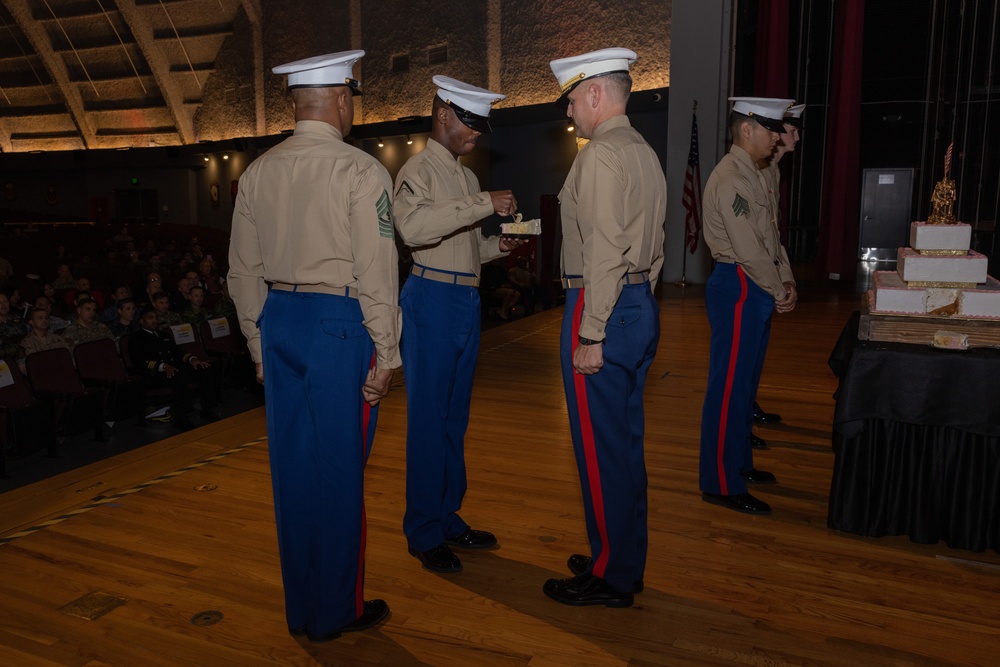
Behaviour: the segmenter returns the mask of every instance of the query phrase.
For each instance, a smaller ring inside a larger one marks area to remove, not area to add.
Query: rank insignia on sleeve
[[[394,238],[394,220],[391,200],[387,192],[384,190],[376,205],[378,217],[379,231],[379,236],[390,239]]]
[[[397,191],[397,195],[405,190],[407,192],[411,195],[415,194],[412,188],[408,183],[408,182],[404,180]]]
[[[734,213],[737,217],[742,215],[749,218],[750,208],[748,201],[739,194],[737,193],[732,204],[732,208]]]

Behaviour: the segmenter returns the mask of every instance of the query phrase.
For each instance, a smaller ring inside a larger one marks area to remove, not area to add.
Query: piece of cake
[[[521,214],[517,214],[514,222],[505,222],[500,225],[502,235],[537,235],[541,234],[541,226],[540,219],[536,219],[524,221],[521,220]]]
[[[908,287],[896,271],[877,271],[874,275],[874,310],[881,312],[922,315],[931,314],[944,316],[954,314],[955,310],[948,312],[948,308],[959,301],[961,291],[957,288],[942,288]]]

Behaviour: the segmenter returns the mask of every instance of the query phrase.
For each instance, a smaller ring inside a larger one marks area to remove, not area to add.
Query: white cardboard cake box
[[[971,225],[965,223],[947,224],[931,224],[924,222],[912,222],[910,229],[910,246],[917,250],[941,251],[950,250],[969,250],[971,241]]]
[[[988,267],[988,257],[971,249],[965,256],[941,256],[923,255],[911,248],[899,248],[897,256],[897,270],[903,280],[908,282],[970,283],[974,284],[986,282]]]

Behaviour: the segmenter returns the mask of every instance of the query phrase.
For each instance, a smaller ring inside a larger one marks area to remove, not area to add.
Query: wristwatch
[[[596,340],[586,338],[582,336],[578,336],[578,340],[581,345],[594,345],[603,344],[606,339]]]

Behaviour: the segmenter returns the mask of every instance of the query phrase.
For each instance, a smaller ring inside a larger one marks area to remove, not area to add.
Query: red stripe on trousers
[[[608,559],[609,547],[602,490],[593,430],[586,390],[586,376],[574,371],[574,388],[579,417],[591,501],[601,541],[601,552],[599,557],[594,561],[592,571],[595,576],[603,578]],[[584,304],[584,292],[582,288],[575,307],[571,331],[571,361],[579,344],[578,335]]]
[[[364,614],[364,604],[363,593],[365,552],[366,548],[367,525],[364,497],[363,474],[362,477],[362,506],[361,529],[358,569],[358,576],[356,584],[356,610],[358,619]],[[362,455],[363,467],[366,459],[368,440],[368,434],[371,421],[371,406],[363,399],[362,426]],[[376,356],[374,352],[370,364],[370,369],[375,368],[376,364]]]
[[[717,463],[720,482],[720,494],[729,496],[724,461],[725,440],[727,427],[729,406],[738,358],[738,352],[740,343],[742,311],[747,295],[747,283],[743,268],[737,265],[736,270],[741,286],[741,292],[735,307],[731,350],[720,414],[719,437],[717,449]]]

